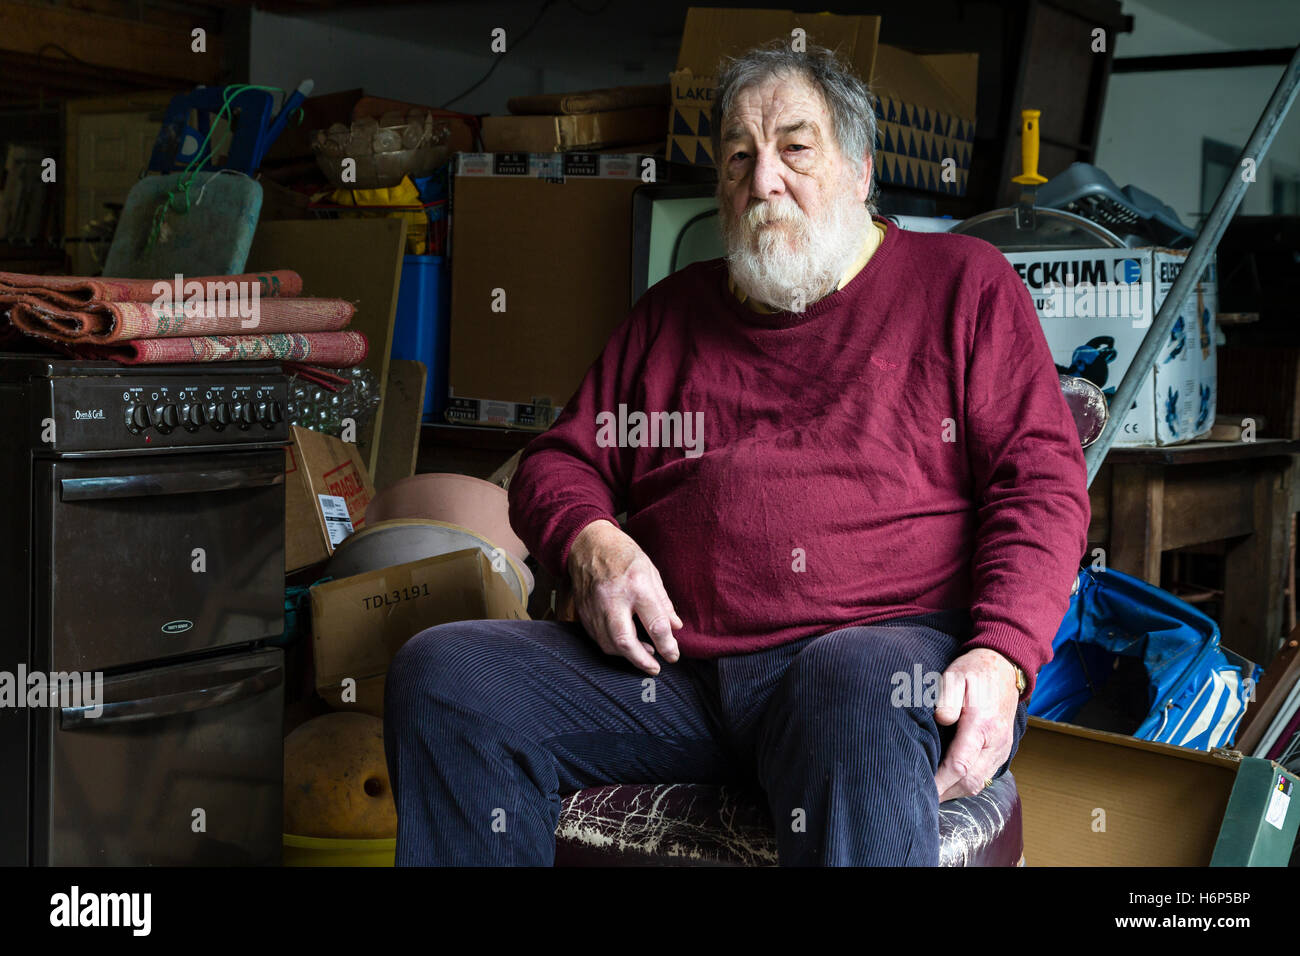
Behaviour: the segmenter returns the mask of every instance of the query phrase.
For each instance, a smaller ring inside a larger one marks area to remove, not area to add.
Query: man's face
[[[719,174],[720,215],[733,278],[748,295],[771,305],[794,311],[834,291],[840,278],[860,252],[871,220],[864,203],[869,193],[871,162],[864,157],[861,169],[840,151],[834,136],[829,113],[819,90],[801,78],[780,76],[740,92],[723,122]]]

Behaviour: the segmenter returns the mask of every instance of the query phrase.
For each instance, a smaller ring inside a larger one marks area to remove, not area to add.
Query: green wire
[[[159,237],[164,221],[169,209],[187,215],[191,207],[189,191],[198,173],[213,155],[206,150],[212,134],[223,118],[230,119],[233,100],[246,91],[258,90],[275,93],[288,93],[283,88],[246,84],[228,86],[223,94],[223,101],[194,157],[181,173],[181,177],[156,208],[151,229],[145,248],[146,252],[152,249]],[[177,192],[182,193],[185,203],[183,208],[175,206]],[[228,124],[225,138],[221,144],[223,149],[230,140],[231,134]],[[299,106],[297,113],[299,125],[303,122],[304,110]]]

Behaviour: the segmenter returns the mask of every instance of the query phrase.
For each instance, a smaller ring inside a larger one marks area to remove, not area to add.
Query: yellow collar
[[[844,274],[836,288],[841,289],[851,281],[864,267],[878,248],[886,232],[886,223],[873,219],[873,224],[876,228],[869,231],[867,239],[859,256]],[[755,300],[751,300],[745,292],[737,288],[733,279],[729,276],[728,281],[729,289],[736,298],[754,311],[769,314],[779,311]]]

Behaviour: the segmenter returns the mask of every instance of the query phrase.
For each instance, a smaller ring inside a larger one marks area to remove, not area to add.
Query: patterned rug
[[[302,278],[291,270],[162,280],[47,276],[0,272],[0,321],[0,342],[19,333],[48,342],[75,358],[108,358],[124,364],[152,364],[245,361],[292,361],[327,367],[351,367],[363,362],[369,349],[364,334],[345,330],[355,312],[354,304],[338,299],[300,297]]]
[[[188,337],[211,335],[256,335],[274,333],[336,331],[347,327],[355,312],[355,306],[343,300],[318,298],[269,298],[255,302],[216,300],[159,307],[149,303],[127,301],[85,304],[75,308],[62,308],[30,295],[16,296],[0,292],[0,310],[9,305],[10,322],[23,333],[57,341],[108,344],[134,339]],[[256,325],[245,327],[243,322],[256,320]]]
[[[361,364],[368,354],[368,341],[362,333],[354,331],[293,333],[254,335],[223,335],[182,338],[139,339],[113,345],[61,345],[72,356],[87,358],[106,358],[125,364],[154,364],[243,361],[297,361],[319,366],[344,368]]]
[[[160,283],[174,286],[174,279],[125,279],[105,277],[51,276],[0,272],[0,294],[31,295],[56,305],[75,308],[94,303],[127,302],[154,302],[159,296],[157,289]],[[203,299],[212,299],[229,288],[231,282],[241,283],[258,282],[261,298],[298,296],[302,290],[302,279],[296,272],[285,270],[228,276],[191,277],[183,280],[185,284],[198,283],[203,287]]]

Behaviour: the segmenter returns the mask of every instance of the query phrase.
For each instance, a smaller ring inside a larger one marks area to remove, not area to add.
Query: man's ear
[[[856,194],[859,201],[864,203],[870,198],[872,178],[874,170],[874,165],[872,156],[868,155],[864,157],[862,178],[856,182]]]

